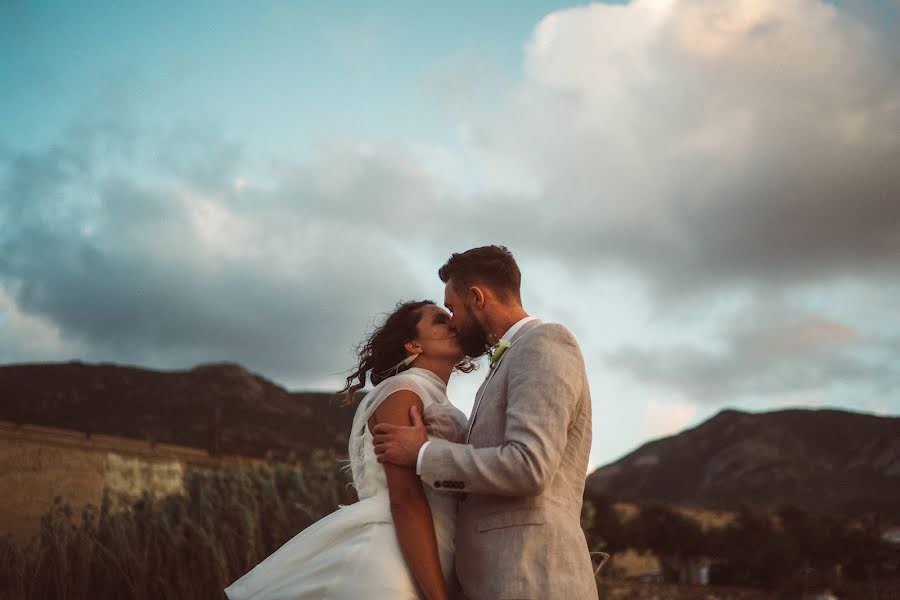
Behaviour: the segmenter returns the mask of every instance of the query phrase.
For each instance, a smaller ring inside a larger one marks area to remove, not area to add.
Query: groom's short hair
[[[491,245],[472,249],[459,253],[454,253],[438,271],[441,281],[446,283],[452,278],[454,282],[453,286],[460,292],[473,285],[480,284],[489,288],[503,300],[521,303],[520,287],[521,283],[521,272],[512,254],[505,246]]]

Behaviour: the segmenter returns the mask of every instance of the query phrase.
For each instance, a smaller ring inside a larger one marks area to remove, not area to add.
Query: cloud
[[[0,222],[0,293],[9,320],[3,324],[3,343],[12,360],[77,358],[126,362],[173,368],[210,360],[235,360],[281,381],[301,381],[342,372],[350,366],[350,351],[379,312],[391,309],[395,302],[440,286],[423,286],[409,265],[399,241],[406,232],[413,241],[420,235],[419,221],[438,210],[439,196],[413,159],[401,149],[334,145],[322,149],[316,162],[277,164],[257,185],[251,176],[241,187],[233,184],[242,165],[240,144],[228,142],[217,130],[198,126],[156,134],[125,118],[99,124],[90,114],[55,143],[36,150],[4,150],[0,157]]]
[[[835,401],[842,387],[880,397],[889,397],[900,383],[900,370],[889,339],[865,335],[851,325],[820,315],[777,304],[757,304],[739,311],[719,336],[707,339],[706,344],[688,343],[648,348],[626,345],[608,354],[606,363],[646,385],[676,393],[681,399],[710,404],[766,398],[785,404],[820,405]]]
[[[6,314],[3,347],[27,357],[101,359],[177,368],[204,360],[236,360],[281,381],[306,381],[348,368],[351,348],[375,315],[403,298],[440,293],[434,270],[450,252],[485,243],[504,243],[552,284],[562,270],[574,274],[578,286],[610,264],[639,275],[658,305],[714,303],[727,288],[749,288],[751,298],[785,288],[829,290],[834,281],[852,279],[877,291],[899,283],[895,267],[900,248],[900,158],[900,45],[856,11],[818,1],[697,0],[693,2],[635,0],[626,5],[588,5],[556,12],[539,22],[526,49],[523,79],[511,85],[465,53],[421,84],[459,119],[460,145],[377,143],[330,139],[311,148],[308,159],[249,156],[250,146],[225,134],[225,125],[205,120],[149,125],[141,123],[141,103],[127,94],[92,101],[78,121],[50,143],[23,147],[0,143],[0,289]],[[639,380],[705,403],[734,396],[802,394],[837,384],[893,386],[900,331],[888,317],[884,337],[814,307],[750,309],[715,333],[679,347],[631,345],[609,353],[609,363]],[[586,332],[602,320],[601,309],[570,307]],[[19,351],[11,340],[26,326],[47,343]],[[566,286],[537,288],[531,274],[524,286],[557,302]],[[365,27],[357,32],[362,51],[373,38]],[[844,309],[862,314],[869,305],[858,300]],[[667,322],[682,331],[694,324]]]
[[[657,332],[633,331],[649,341],[624,345],[606,352],[607,365],[629,375],[644,389],[675,396],[686,404],[868,404],[872,398],[893,397],[900,382],[899,321],[891,315],[874,316],[871,297],[896,302],[900,236],[900,150],[900,45],[875,4],[848,7],[812,0],[786,2],[739,0],[660,1],[634,0],[625,6],[596,4],[554,12],[539,23],[526,49],[525,79],[509,93],[503,110],[470,124],[472,150],[480,158],[489,197],[479,221],[486,222],[519,253],[554,262],[585,280],[600,276],[621,281],[623,272],[636,274],[647,290],[653,315],[647,324]],[[735,295],[751,303],[724,319],[712,314]],[[836,295],[834,290],[851,281],[867,290],[869,298]],[[807,299],[771,304],[765,299],[793,294]]]
[[[716,287],[787,288],[850,277],[873,281],[895,277],[900,235],[900,151],[900,52],[889,34],[828,3],[817,1],[702,0],[693,2],[635,0],[624,6],[596,4],[551,13],[538,25],[526,52],[525,81],[512,92],[503,111],[476,123],[471,139],[485,169],[517,182],[514,188],[495,180],[493,192],[500,199],[485,220],[505,219],[507,233],[517,246],[537,248],[580,270],[603,264],[625,265],[641,273],[659,298],[695,297]],[[512,194],[527,199],[513,212],[501,199]]]

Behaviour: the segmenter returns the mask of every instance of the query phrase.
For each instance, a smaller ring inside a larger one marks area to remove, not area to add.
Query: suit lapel
[[[483,397],[489,383],[499,368],[499,361],[489,373],[480,387],[478,391],[471,415],[469,420],[466,441],[468,444],[468,439],[471,433],[472,427]]]
[[[510,346],[498,360],[490,371],[476,394],[476,398],[469,421],[466,437],[466,443],[468,443],[482,400],[487,391],[488,386],[491,380],[499,370],[500,364],[515,344],[529,331],[542,323],[538,318],[523,324],[510,341]]]

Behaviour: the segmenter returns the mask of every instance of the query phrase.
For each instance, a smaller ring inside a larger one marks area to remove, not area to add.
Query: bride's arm
[[[399,543],[405,559],[425,597],[429,600],[447,598],[447,592],[440,562],[431,511],[421,481],[413,468],[384,464],[392,514]],[[416,406],[419,411],[423,411],[423,404],[416,394],[406,389],[390,394],[378,407],[369,422],[370,431],[377,423],[389,423],[399,425],[409,425],[410,406]]]

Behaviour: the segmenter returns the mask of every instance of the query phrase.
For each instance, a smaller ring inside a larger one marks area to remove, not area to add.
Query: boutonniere
[[[501,339],[491,353],[490,364],[491,370],[495,366],[502,356],[511,345],[509,341],[504,339]]]

